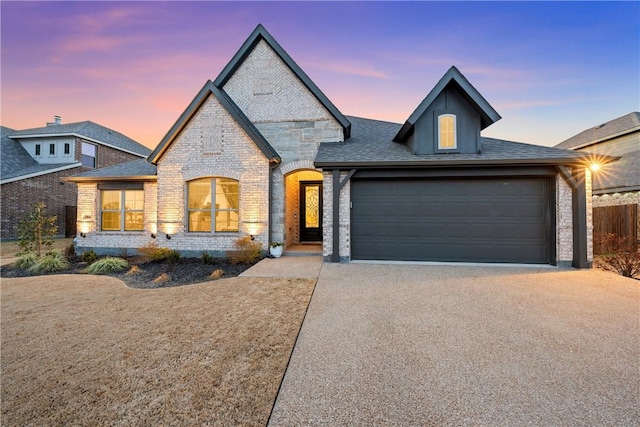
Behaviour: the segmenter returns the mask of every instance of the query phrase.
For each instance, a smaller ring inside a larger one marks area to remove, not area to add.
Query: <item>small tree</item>
[[[56,224],[57,216],[48,216],[45,203],[39,202],[32,205],[32,210],[28,213],[24,219],[19,222],[18,232],[19,246],[23,252],[35,252],[39,258],[42,254],[44,249],[50,250],[53,243],[52,238],[56,235],[58,228]]]

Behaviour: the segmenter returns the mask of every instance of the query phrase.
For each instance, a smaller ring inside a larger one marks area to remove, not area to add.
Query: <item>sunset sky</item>
[[[117,130],[153,149],[207,80],[214,79],[257,25],[261,23],[344,114],[403,123],[449,67],[455,64],[503,118],[484,131],[482,135],[543,145],[554,145],[585,129],[640,108],[640,2],[190,2],[0,2],[1,21],[1,125],[17,129],[40,127],[60,114],[64,123],[89,120]]]

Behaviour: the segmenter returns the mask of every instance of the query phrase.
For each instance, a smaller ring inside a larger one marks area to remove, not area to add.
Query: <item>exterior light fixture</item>
[[[156,234],[155,233],[151,233],[151,238],[154,239],[156,238]]]
[[[600,170],[601,166],[599,163],[593,162],[595,163],[591,163],[589,167],[592,172],[598,172],[596,171]]]
[[[82,232],[81,231],[80,235],[82,238],[86,238],[86,233]]]
[[[255,237],[252,233],[250,236],[250,240],[254,241],[255,239]]]
[[[166,239],[169,240],[171,239],[171,235],[167,234],[166,235]]]

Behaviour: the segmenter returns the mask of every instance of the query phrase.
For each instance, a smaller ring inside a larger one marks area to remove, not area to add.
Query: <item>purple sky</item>
[[[456,65],[503,118],[482,133],[487,136],[551,146],[585,129],[640,108],[640,3],[632,2],[154,2],[0,2],[1,21],[1,124],[16,129],[39,127],[60,114],[64,123],[91,120],[121,132],[154,148],[206,81],[215,78],[259,22],[263,25],[344,114],[403,123],[451,65]]]

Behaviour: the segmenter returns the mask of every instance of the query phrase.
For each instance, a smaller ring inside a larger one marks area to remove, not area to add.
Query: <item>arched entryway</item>
[[[300,244],[320,244],[322,240],[322,173],[315,170],[305,170],[293,171],[285,176],[285,248]]]

